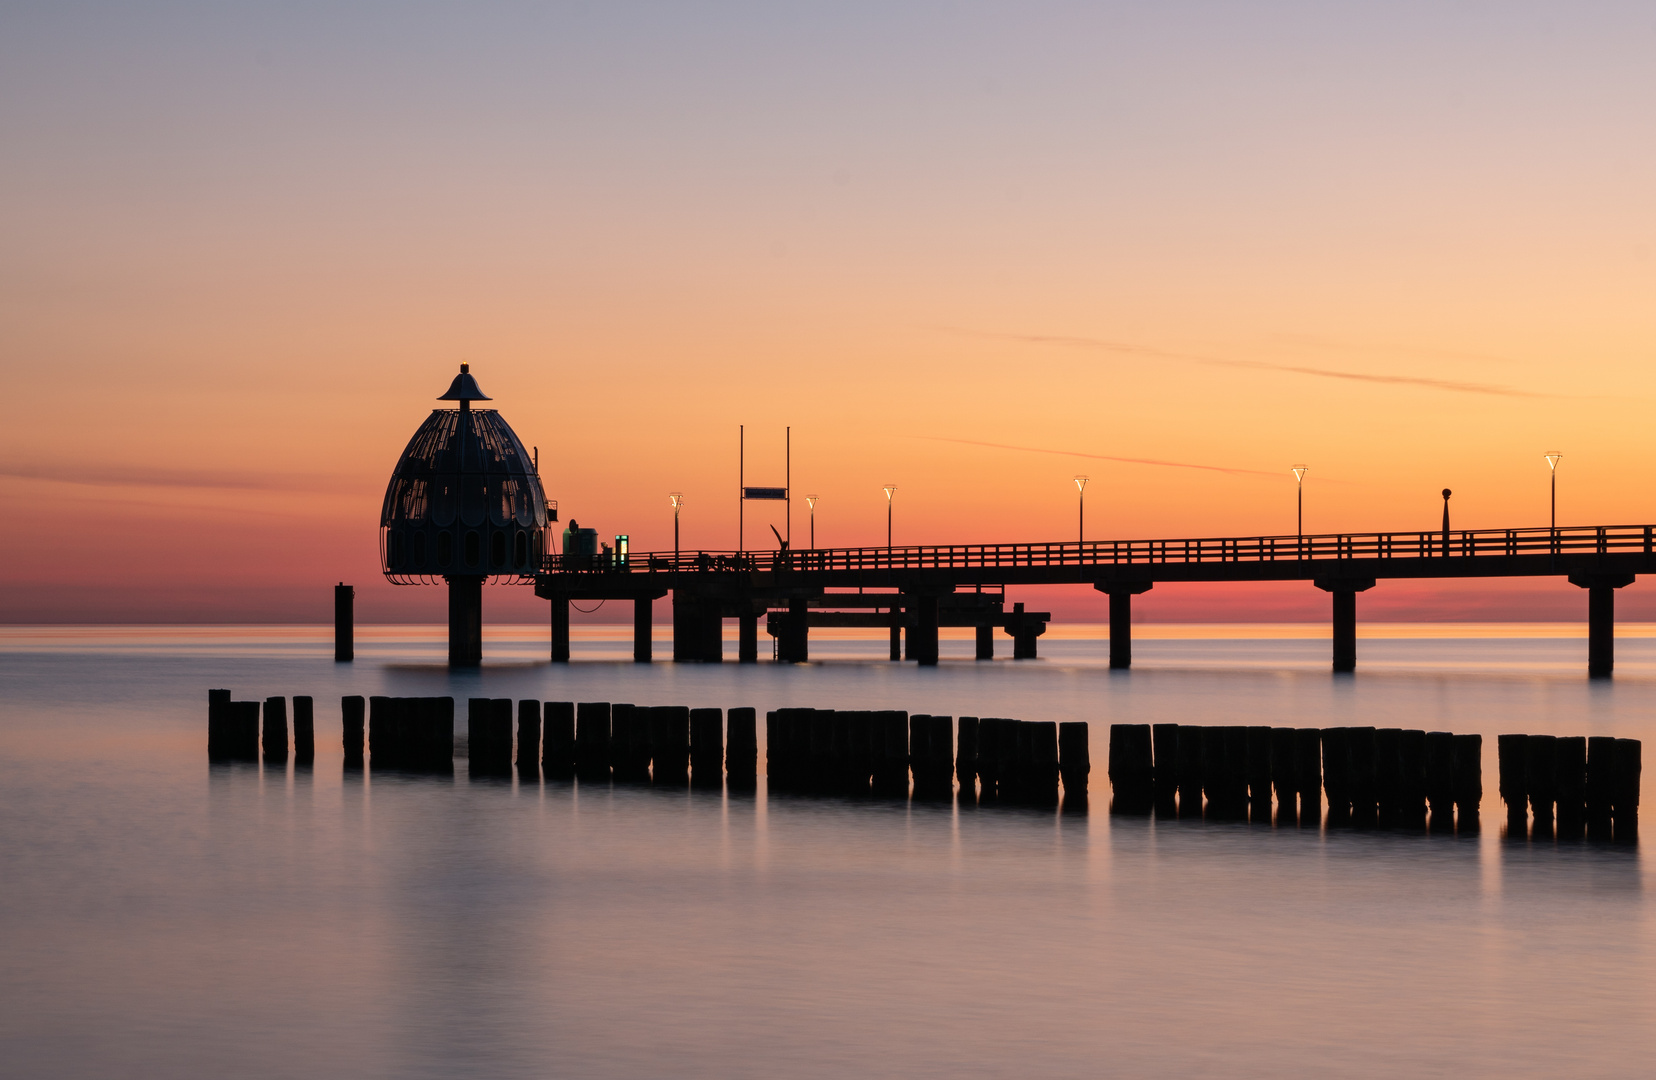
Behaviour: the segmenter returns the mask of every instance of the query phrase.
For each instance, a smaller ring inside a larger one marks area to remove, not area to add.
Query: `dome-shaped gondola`
[[[448,391],[438,399],[460,401],[459,409],[435,409],[412,437],[397,464],[386,491],[381,518],[382,569],[387,578],[399,584],[430,583],[442,578],[486,578],[498,581],[532,582],[546,549],[547,503],[535,463],[513,430],[494,409],[471,409],[471,401],[488,401],[464,363]]]

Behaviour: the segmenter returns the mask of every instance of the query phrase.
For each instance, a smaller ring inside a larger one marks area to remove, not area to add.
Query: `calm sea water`
[[[574,664],[544,664],[544,633],[490,637],[481,673],[449,675],[431,633],[367,634],[355,665],[336,665],[319,630],[5,630],[0,636],[0,1068],[5,1077],[305,1077],[1620,1076],[1648,1074],[1656,1057],[1656,944],[1646,858],[1636,849],[1503,838],[1488,738],[1483,834],[1471,839],[1110,818],[1100,763],[1091,815],[653,790],[597,784],[471,781],[462,758],[452,779],[346,775],[340,759],[338,698],[342,693],[522,697],[695,705],[872,707],[1094,722],[1094,762],[1102,763],[1108,722],[1351,724],[1567,734],[1656,735],[1656,638],[1621,640],[1614,683],[1585,680],[1585,641],[1543,636],[1364,640],[1356,678],[1330,677],[1326,640],[1253,637],[1138,641],[1132,673],[1110,673],[1101,641],[1043,639],[1041,661],[974,663],[964,642],[935,670],[883,661],[884,642],[814,640],[810,667],[629,664],[621,636],[576,641]],[[242,699],[308,693],[317,697],[317,759],[312,769],[207,765],[205,691],[218,685]]]

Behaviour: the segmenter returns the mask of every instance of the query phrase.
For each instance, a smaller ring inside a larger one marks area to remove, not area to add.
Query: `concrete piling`
[[[757,711],[750,707],[737,707],[726,711],[726,760],[727,782],[731,791],[752,791],[756,789],[757,749]]]
[[[691,781],[694,787],[717,789],[723,787],[724,752],[723,711],[717,708],[696,708],[689,711]]]
[[[521,779],[532,780],[537,776],[542,755],[541,747],[542,737],[542,707],[539,699],[522,699],[517,704],[517,745],[516,766]]]
[[[343,756],[345,767],[360,768],[364,765],[366,701],[361,695],[348,695],[341,698]]]
[[[550,779],[567,780],[573,777],[575,762],[575,705],[571,702],[549,701],[543,704],[543,750],[542,763],[544,775]]]
[[[600,781],[610,779],[610,744],[611,740],[610,707],[609,702],[583,702],[576,705],[575,765],[577,777],[584,781]]]
[[[289,740],[286,701],[285,697],[270,697],[265,700],[263,712],[263,734],[262,745],[265,765],[285,765],[289,755]]]
[[[314,707],[313,698],[307,694],[293,697],[293,753],[296,766],[308,766],[314,764]]]

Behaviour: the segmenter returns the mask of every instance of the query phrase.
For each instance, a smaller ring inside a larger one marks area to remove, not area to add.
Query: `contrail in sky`
[[[1413,376],[1363,373],[1262,361],[1231,359],[1186,353],[1106,340],[1071,336],[999,333],[964,330],[954,330],[967,335],[1043,345],[1054,345],[1133,355],[1148,356],[1213,366],[1276,371],[1326,378],[1381,384],[1414,386],[1447,391],[1509,397],[1533,398],[1550,396],[1497,385]]]
[[[1190,469],[1228,474],[1279,477],[1282,473],[1252,469],[1120,456],[1056,449],[1023,446],[960,438],[920,435],[904,435],[909,438],[1026,452],[1030,452],[1133,464]]]

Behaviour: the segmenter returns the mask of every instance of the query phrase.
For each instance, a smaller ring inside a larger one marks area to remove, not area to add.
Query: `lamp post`
[[[1078,544],[1084,544],[1084,489],[1090,478],[1085,475],[1075,475],[1073,479],[1078,489]]]
[[[1556,533],[1556,470],[1559,462],[1563,456],[1561,452],[1554,450],[1546,453],[1545,459],[1549,465],[1550,475],[1551,498],[1550,529]]]
[[[893,493],[897,489],[895,484],[888,484],[883,487],[884,493],[888,501],[888,535],[887,540],[888,556],[892,546],[892,507]]]
[[[814,510],[819,500],[820,496],[815,494],[809,494],[805,496],[810,512],[810,547],[813,551],[815,547],[814,538]]]
[[[671,492],[669,497],[674,513],[674,536],[675,570],[680,547],[679,534],[679,527],[680,509],[684,498],[681,492]]]
[[[1299,550],[1303,553],[1304,536],[1303,529],[1303,479],[1309,469],[1306,465],[1300,464],[1292,467],[1292,471],[1296,478],[1297,492],[1297,542]]]
[[[1443,554],[1446,558],[1450,552],[1450,533],[1449,500],[1452,493],[1450,489],[1446,488],[1441,492],[1444,503],[1442,523],[1442,536]]]

